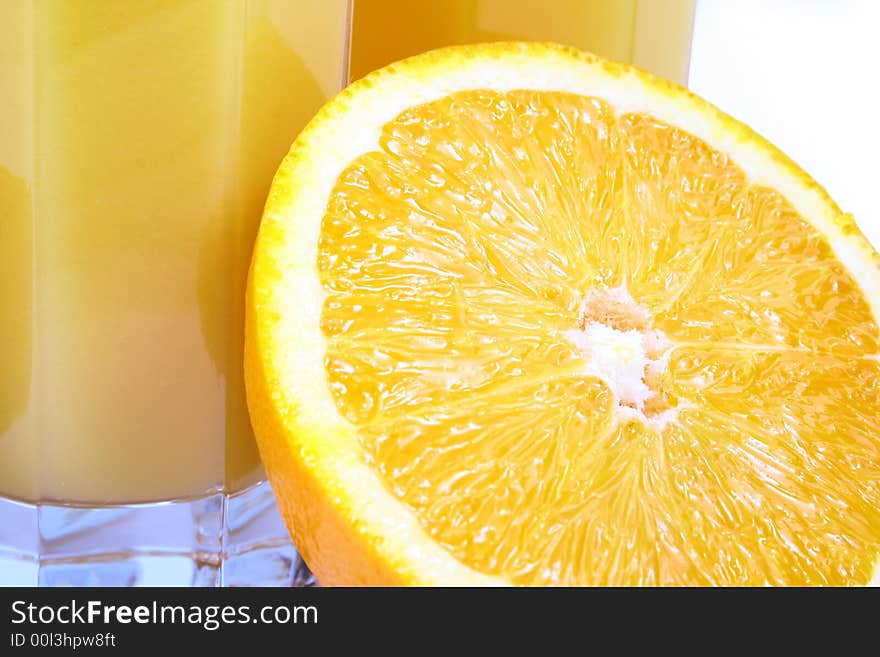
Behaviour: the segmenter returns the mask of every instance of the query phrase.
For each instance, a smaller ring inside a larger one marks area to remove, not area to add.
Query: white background
[[[851,213],[869,240],[880,250],[880,0],[697,0],[688,87],[764,136],[797,162],[824,187],[845,213]]]

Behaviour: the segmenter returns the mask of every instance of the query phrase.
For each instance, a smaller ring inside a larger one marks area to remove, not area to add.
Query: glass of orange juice
[[[297,556],[278,517],[251,434],[242,383],[243,295],[252,244],[272,175],[299,130],[327,98],[341,88],[347,73],[348,1],[337,0],[4,0],[0,13],[0,353],[0,585],[185,585],[290,584],[297,575]]]
[[[407,56],[446,45],[513,40],[552,41],[589,51],[606,58],[633,64],[650,72],[683,85],[687,82],[695,4],[695,0],[431,0],[420,2],[409,0],[353,0],[353,22],[351,60],[351,78],[357,79],[370,71]]]

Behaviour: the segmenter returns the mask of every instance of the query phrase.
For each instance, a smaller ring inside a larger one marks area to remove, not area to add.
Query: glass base
[[[119,506],[79,507],[45,504],[33,505],[0,497],[0,586],[313,586],[316,582],[292,544],[267,481],[239,493],[225,494],[219,493],[192,500]]]

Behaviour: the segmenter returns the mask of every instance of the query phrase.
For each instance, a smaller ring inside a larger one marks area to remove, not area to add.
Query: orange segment
[[[666,314],[669,329],[685,340],[746,341],[750,343],[827,350],[853,355],[877,352],[877,325],[863,294],[817,230],[805,222],[777,191],[751,186],[733,207],[732,218],[737,230],[735,240],[709,278],[704,278],[691,288],[689,297],[679,298]],[[718,322],[711,317],[720,312],[731,321]]]
[[[336,174],[321,178],[326,194],[310,217],[294,216],[282,194],[266,208],[272,232],[292,221],[315,223],[313,268],[300,245],[257,246],[252,280],[251,315],[266,338],[249,341],[250,388],[264,406],[291,393],[323,406],[320,414],[299,403],[279,422],[256,405],[255,418],[265,452],[285,444],[333,472],[314,427],[332,426],[348,455],[362,463],[373,493],[334,479],[326,494],[281,490],[300,503],[334,511],[379,572],[415,583],[437,581],[417,556],[388,566],[408,549],[428,549],[450,556],[447,566],[514,584],[617,585],[781,585],[866,583],[872,578],[880,549],[880,373],[878,326],[871,305],[878,275],[875,257],[833,206],[814,196],[814,184],[768,145],[689,95],[627,70],[543,46],[497,46],[484,52],[488,69],[507,76],[504,48],[539,59],[563,81],[579,66],[596,68],[596,94],[557,88],[490,88],[487,75],[474,75],[473,87],[449,88],[456,57],[481,57],[481,50],[453,49],[385,71],[401,110],[376,126],[376,144],[335,163]],[[317,381],[292,383],[285,337],[305,329],[299,319],[284,320],[295,302],[320,305],[320,340],[310,333],[303,338],[321,352],[321,366],[303,365]],[[379,534],[345,496],[360,494],[396,518],[414,520],[421,531]],[[311,536],[301,537],[326,583],[350,583],[335,571]],[[409,103],[394,77],[430,87],[433,74],[444,92]],[[634,78],[647,109],[620,110]],[[668,97],[688,108],[674,121],[656,115]],[[339,110],[358,116],[357,93],[374,93],[368,77]],[[800,208],[769,182],[775,176],[797,196]],[[322,289],[322,296],[293,292],[297,280]],[[280,284],[276,272],[287,263],[296,276]],[[275,190],[296,180],[282,167]],[[307,135],[293,162],[316,144]],[[854,234],[850,251],[839,245]]]

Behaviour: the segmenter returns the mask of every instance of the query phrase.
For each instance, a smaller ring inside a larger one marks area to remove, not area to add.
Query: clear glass
[[[0,317],[0,585],[271,585],[306,584],[310,582],[279,518],[251,435],[242,382],[243,296],[252,243],[272,174],[297,133],[324,101],[341,87],[347,74],[348,2],[341,0],[4,0],[0,13]]]

